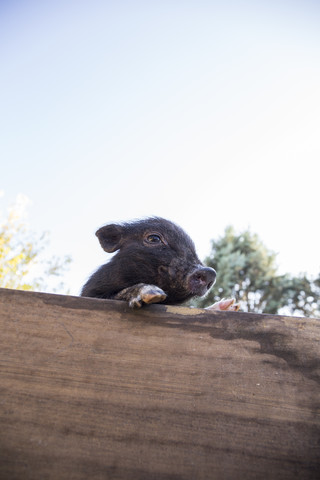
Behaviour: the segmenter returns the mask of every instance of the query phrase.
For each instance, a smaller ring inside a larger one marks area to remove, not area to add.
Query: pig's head
[[[156,217],[130,223],[107,225],[99,229],[96,233],[102,247],[107,253],[117,252],[108,263],[109,273],[112,277],[114,294],[123,289],[139,283],[153,284],[161,288],[167,295],[166,304],[175,304],[183,302],[195,296],[204,296],[215,282],[216,273],[212,268],[204,267],[197,256],[194,244],[190,237],[179,227],[170,221]]]

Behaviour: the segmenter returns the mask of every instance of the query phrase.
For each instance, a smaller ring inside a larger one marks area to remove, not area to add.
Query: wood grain
[[[0,479],[69,479],[187,480],[208,479],[319,479],[320,468],[320,320],[229,312],[207,312],[203,310],[155,305],[135,311],[130,310],[124,302],[35,293],[0,289]]]

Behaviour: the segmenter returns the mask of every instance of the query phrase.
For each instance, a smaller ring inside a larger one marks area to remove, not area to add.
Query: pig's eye
[[[147,236],[146,239],[149,244],[158,244],[162,243],[162,240],[160,236],[156,234],[151,234]]]

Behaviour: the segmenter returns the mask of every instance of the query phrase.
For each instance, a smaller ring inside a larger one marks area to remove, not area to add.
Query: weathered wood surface
[[[202,310],[156,305],[136,311],[129,310],[125,303],[120,302],[5,290],[0,291],[0,480],[31,479],[124,479],[128,480],[267,479],[320,479],[320,320],[226,312],[206,312]]]

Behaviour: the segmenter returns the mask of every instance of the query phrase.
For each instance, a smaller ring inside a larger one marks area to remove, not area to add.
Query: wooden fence
[[[208,312],[204,310],[155,305],[132,311],[122,302],[0,289],[0,480],[52,479],[65,480],[125,479],[130,480],[164,480],[233,479],[237,480],[320,479],[320,320],[311,319],[229,312]]]

